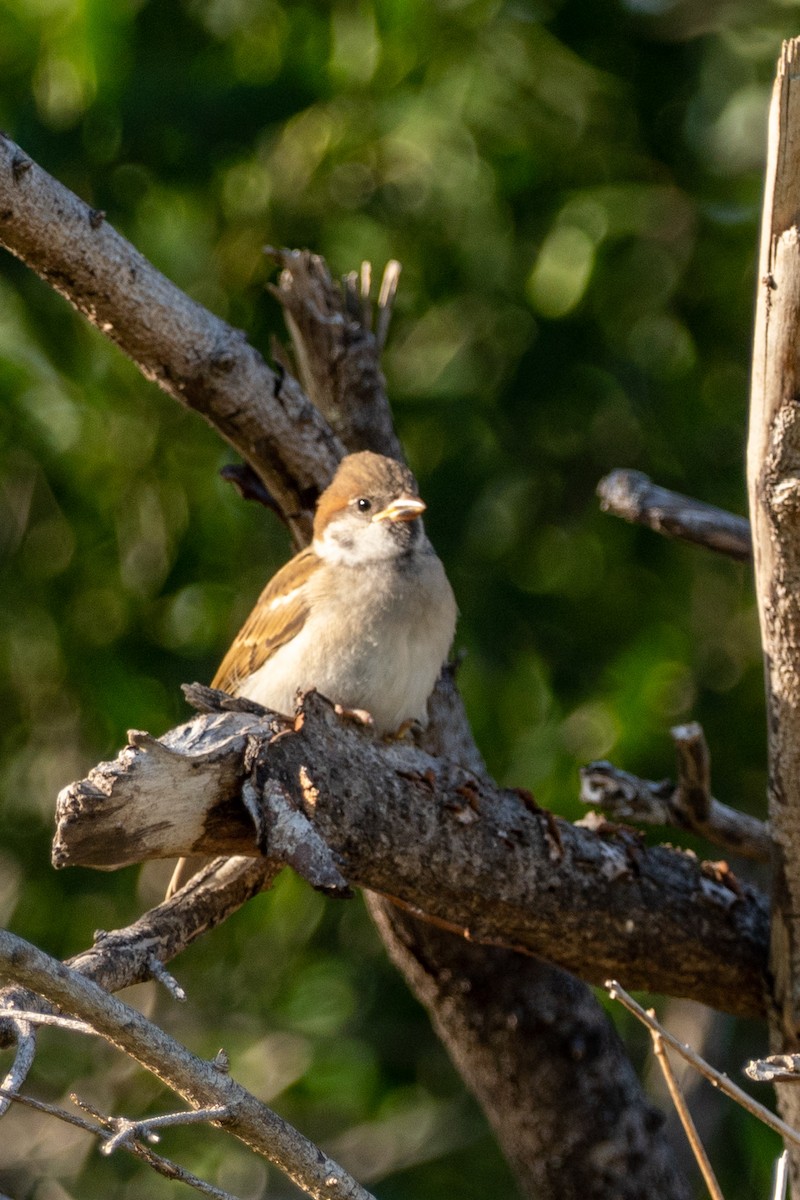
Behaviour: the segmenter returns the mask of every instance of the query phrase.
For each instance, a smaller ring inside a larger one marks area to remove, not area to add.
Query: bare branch
[[[661,1038],[714,1086],[770,1128],[795,1145],[800,1147],[800,1133],[750,1097],[747,1092],[737,1086],[723,1073],[716,1070],[691,1048],[677,1039],[659,1023],[652,1012],[647,1012],[614,980],[608,980],[605,985],[611,998],[618,1000],[651,1031],[655,1031]]]
[[[653,484],[648,476],[638,471],[618,469],[603,478],[596,488],[602,509],[631,523],[640,524],[671,538],[689,542],[742,561],[749,561],[752,556],[750,529],[747,519]]]
[[[242,334],[192,300],[168,280],[104,220],[97,221],[86,204],[30,160],[23,174],[15,168],[23,152],[5,135],[0,140],[0,243],[31,267],[128,355],[145,375],[186,406],[202,414],[256,471],[300,537],[309,534],[315,498],[331,477],[344,450],[322,416],[290,375],[274,373]]]
[[[115,1131],[101,1147],[101,1153],[108,1156],[121,1147],[130,1148],[134,1141],[143,1139],[155,1144],[161,1140],[156,1130],[169,1127],[218,1122],[233,1115],[225,1105],[217,1105],[189,1111],[175,1112],[138,1120],[120,1117],[110,1118],[110,1122]]]
[[[340,861],[350,883],[388,895],[464,937],[539,954],[596,982],[622,966],[639,987],[701,999],[718,1008],[753,1013],[761,1011],[762,979],[767,943],[767,906],[753,889],[710,873],[690,854],[664,847],[647,849],[624,832],[603,837],[551,816],[452,763],[433,758],[412,745],[382,743],[368,730],[338,718],[329,702],[314,692],[308,694],[294,728],[276,737],[248,713],[201,715],[157,742],[149,737],[62,794],[54,855],[57,862],[110,867],[145,858],[231,847],[237,829],[241,850],[255,854],[248,817],[236,813],[233,793],[247,776],[246,756],[258,758],[260,778],[277,780]],[[192,794],[194,807],[188,813],[180,797]]]
[[[665,1050],[662,1035],[655,1030],[650,1029],[654,1054],[659,1065],[672,1101],[680,1120],[688,1141],[710,1194],[713,1200],[725,1200],[703,1145],[681,1091]]]
[[[142,1160],[158,1173],[169,1179],[183,1183],[216,1200],[237,1200],[233,1195],[203,1180],[186,1169],[154,1152],[136,1141],[122,1144],[121,1148]],[[96,1136],[102,1142],[109,1136],[108,1132],[116,1118],[106,1117],[74,1095],[70,1096],[73,1102],[91,1112],[101,1124],[96,1124],[57,1106],[22,1095],[9,1095],[8,1099],[36,1111],[53,1117]],[[0,1099],[4,1095],[0,1088]]]
[[[746,858],[767,863],[770,858],[771,846],[768,826],[757,818],[732,808],[709,796],[707,818],[699,820],[690,804],[685,804],[681,786],[669,780],[654,781],[641,778],[603,761],[597,761],[581,767],[581,802],[601,809],[613,820],[663,826],[672,826],[702,835],[713,844]]]
[[[193,1107],[223,1106],[227,1115],[214,1122],[272,1162],[309,1195],[320,1200],[373,1200],[369,1193],[317,1147],[213,1064],[200,1059],[136,1011],[71,969],[6,931],[0,931],[0,981],[20,984],[45,996],[50,1003],[90,1024],[99,1035],[153,1073]]]

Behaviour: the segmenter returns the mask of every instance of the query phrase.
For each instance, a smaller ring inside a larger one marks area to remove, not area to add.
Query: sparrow
[[[299,694],[314,688],[345,710],[367,710],[378,734],[387,736],[414,722],[427,725],[427,702],[451,647],[457,616],[456,602],[442,564],[425,533],[421,515],[426,507],[410,469],[393,459],[364,450],[345,457],[316,507],[311,545],[297,554],[268,582],[212,679],[212,686],[291,717]],[[187,860],[180,861],[170,885],[169,896],[187,879]]]

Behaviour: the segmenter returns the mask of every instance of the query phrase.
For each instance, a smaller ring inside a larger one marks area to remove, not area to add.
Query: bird
[[[413,724],[427,725],[427,703],[452,644],[457,618],[457,604],[443,565],[426,534],[421,517],[426,508],[411,470],[397,460],[367,450],[344,456],[329,486],[319,496],[313,524],[313,540],[270,579],[218,668],[211,685],[238,697],[245,697],[288,717],[294,714],[298,695],[314,688],[344,710],[367,711],[378,735],[393,735]],[[197,860],[180,860],[167,893],[171,896],[197,868]]]

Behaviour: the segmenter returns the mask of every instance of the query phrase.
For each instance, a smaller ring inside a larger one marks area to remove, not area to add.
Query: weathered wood
[[[748,450],[748,477],[758,603],[766,668],[769,746],[769,814],[773,840],[774,880],[772,919],[770,1020],[772,1050],[793,1053],[800,1047],[800,536],[800,360],[800,228],[798,222],[800,187],[800,41],[785,43],[772,97],[765,199],[762,221]],[[800,1091],[779,1086],[779,1103],[788,1124],[800,1127]],[[800,1159],[795,1156],[793,1170],[795,1194],[800,1190]]]
[[[117,867],[140,859],[196,852],[215,853],[231,844],[216,813],[230,811],[232,782],[247,775],[246,757],[257,763],[261,778],[279,784],[333,852],[350,884],[391,896],[466,938],[535,953],[596,983],[612,974],[623,974],[633,987],[690,997],[729,1011],[753,1014],[759,1012],[766,947],[766,908],[758,893],[744,885],[732,886],[689,853],[665,847],[646,848],[626,831],[602,836],[538,810],[517,793],[500,789],[456,764],[433,757],[411,744],[381,742],[361,726],[340,719],[323,697],[308,694],[295,730],[274,737],[268,723],[260,730],[246,714],[201,715],[160,741],[141,737],[114,762],[95,769],[89,781],[66,788],[60,797],[54,859],[58,865]],[[242,818],[240,851],[247,853],[248,818]],[[188,797],[173,809],[164,796]],[[192,808],[188,835],[182,821]]]

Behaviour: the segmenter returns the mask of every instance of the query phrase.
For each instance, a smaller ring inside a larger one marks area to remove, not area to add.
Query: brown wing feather
[[[294,557],[269,581],[223,659],[212,681],[212,686],[234,694],[243,680],[256,671],[283,645],[298,633],[306,621],[309,611],[307,592],[302,586],[320,565],[321,561],[311,548],[307,548]]]

